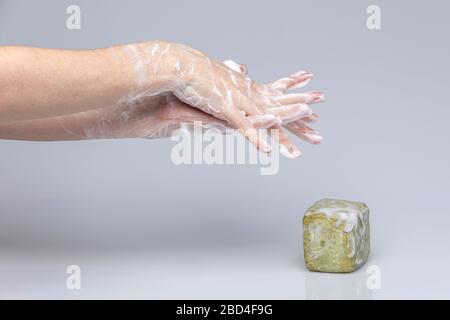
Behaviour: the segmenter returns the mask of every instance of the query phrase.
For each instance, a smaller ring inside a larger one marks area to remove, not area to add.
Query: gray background
[[[0,5],[0,45],[22,45],[69,48],[89,48],[156,39],[164,39],[189,44],[218,59],[230,58],[247,64],[254,80],[267,81],[303,68],[315,72],[316,78],[307,88],[325,90],[327,102],[315,108],[322,118],[316,127],[326,136],[322,146],[311,146],[299,142],[304,155],[298,160],[282,159],[278,176],[260,176],[258,165],[176,166],[169,160],[173,142],[136,140],[41,143],[0,141],[0,298],[287,298],[450,298],[450,211],[448,206],[450,182],[449,119],[449,5],[447,1],[173,1],[2,1]],[[370,291],[365,287],[366,269],[347,275],[310,274],[303,265],[301,219],[308,206],[323,196],[365,201],[371,209],[372,254],[368,263],[378,265],[381,271],[381,290]],[[366,7],[374,2],[382,9],[382,31],[369,31],[366,27]],[[66,6],[77,3],[82,8],[82,30],[66,30]],[[66,288],[66,266],[76,264],[82,268],[82,291],[71,291]]]

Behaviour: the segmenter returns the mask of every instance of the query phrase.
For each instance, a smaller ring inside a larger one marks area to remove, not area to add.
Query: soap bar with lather
[[[357,269],[367,261],[370,251],[370,240],[369,209],[364,203],[351,201],[330,199],[322,199],[309,208],[305,214],[303,220],[304,242],[304,255],[307,268],[312,271],[329,272],[351,272]]]

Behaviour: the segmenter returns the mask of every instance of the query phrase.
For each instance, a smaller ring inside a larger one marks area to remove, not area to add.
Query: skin
[[[262,151],[269,152],[267,142],[261,140],[256,130],[260,128],[278,128],[280,132],[280,142],[292,157],[300,155],[300,151],[284,132],[282,125],[309,142],[318,143],[322,137],[305,123],[317,120],[317,116],[309,109],[308,104],[323,101],[323,94],[317,91],[298,94],[288,94],[289,90],[303,86],[311,80],[313,74],[300,72],[266,84],[258,84],[246,76],[246,67],[230,61],[223,63],[212,60],[200,51],[181,45],[159,41],[104,49],[75,51],[17,47],[0,47],[0,138],[22,140],[64,140],[110,138],[155,138],[166,137],[183,123],[198,121],[220,127],[229,127],[238,130]]]
[[[0,47],[0,122],[5,122],[34,119],[76,113],[115,104],[122,97],[132,90],[135,80],[134,72],[131,65],[125,62],[125,54],[118,51],[116,59],[107,49],[89,50],[58,50],[22,47]]]
[[[172,131],[179,128],[183,124],[194,124],[194,122],[201,122],[209,127],[213,126],[219,130],[232,129],[227,122],[188,105],[182,102],[172,95],[164,97],[148,97],[132,105],[125,104],[88,111],[75,114],[47,118],[0,123],[0,138],[11,140],[42,141],[53,141],[99,139],[132,138],[160,138],[169,137]],[[277,118],[257,118],[252,121],[257,128],[269,128],[278,124]],[[288,119],[289,114],[275,110],[274,114],[281,119]],[[124,123],[123,114],[127,115],[128,120]]]

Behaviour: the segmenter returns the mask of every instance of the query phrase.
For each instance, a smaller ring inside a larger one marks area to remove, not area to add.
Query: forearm
[[[140,78],[136,71],[136,58],[129,51],[130,46],[119,46],[105,49],[87,50],[64,50],[16,47],[6,47],[0,48],[0,122],[34,119],[70,114],[117,104],[120,99],[145,89],[150,86],[158,87],[157,79],[150,79],[144,75]],[[162,73],[160,81],[167,80]],[[143,44],[132,46],[137,49]],[[161,67],[161,73],[166,72]]]
[[[0,122],[0,139],[11,140],[44,141],[53,141],[74,140],[97,139],[134,138],[141,137],[142,128],[151,131],[154,126],[159,124],[160,120],[170,120],[171,113],[168,119],[156,119],[159,113],[164,107],[165,98],[161,97],[147,97],[135,102],[131,105],[124,103],[74,114],[46,118],[7,122]],[[188,109],[191,113],[195,110]]]
[[[0,122],[0,139],[9,140],[42,141],[54,141],[77,140],[82,140],[91,138],[89,135],[89,127],[93,130],[98,126],[98,116],[95,111],[96,110],[77,114],[38,119],[7,122]],[[104,138],[110,138],[105,135]]]

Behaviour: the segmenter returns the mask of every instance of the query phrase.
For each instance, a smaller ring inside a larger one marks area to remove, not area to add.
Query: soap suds
[[[307,216],[314,215],[323,214],[330,218],[334,218],[336,221],[336,227],[343,226],[343,231],[350,232],[357,227],[358,223],[358,219],[362,220],[363,216],[366,212],[367,208],[352,202],[335,200],[333,199],[325,199],[318,202],[312,206],[310,210],[306,214]]]

